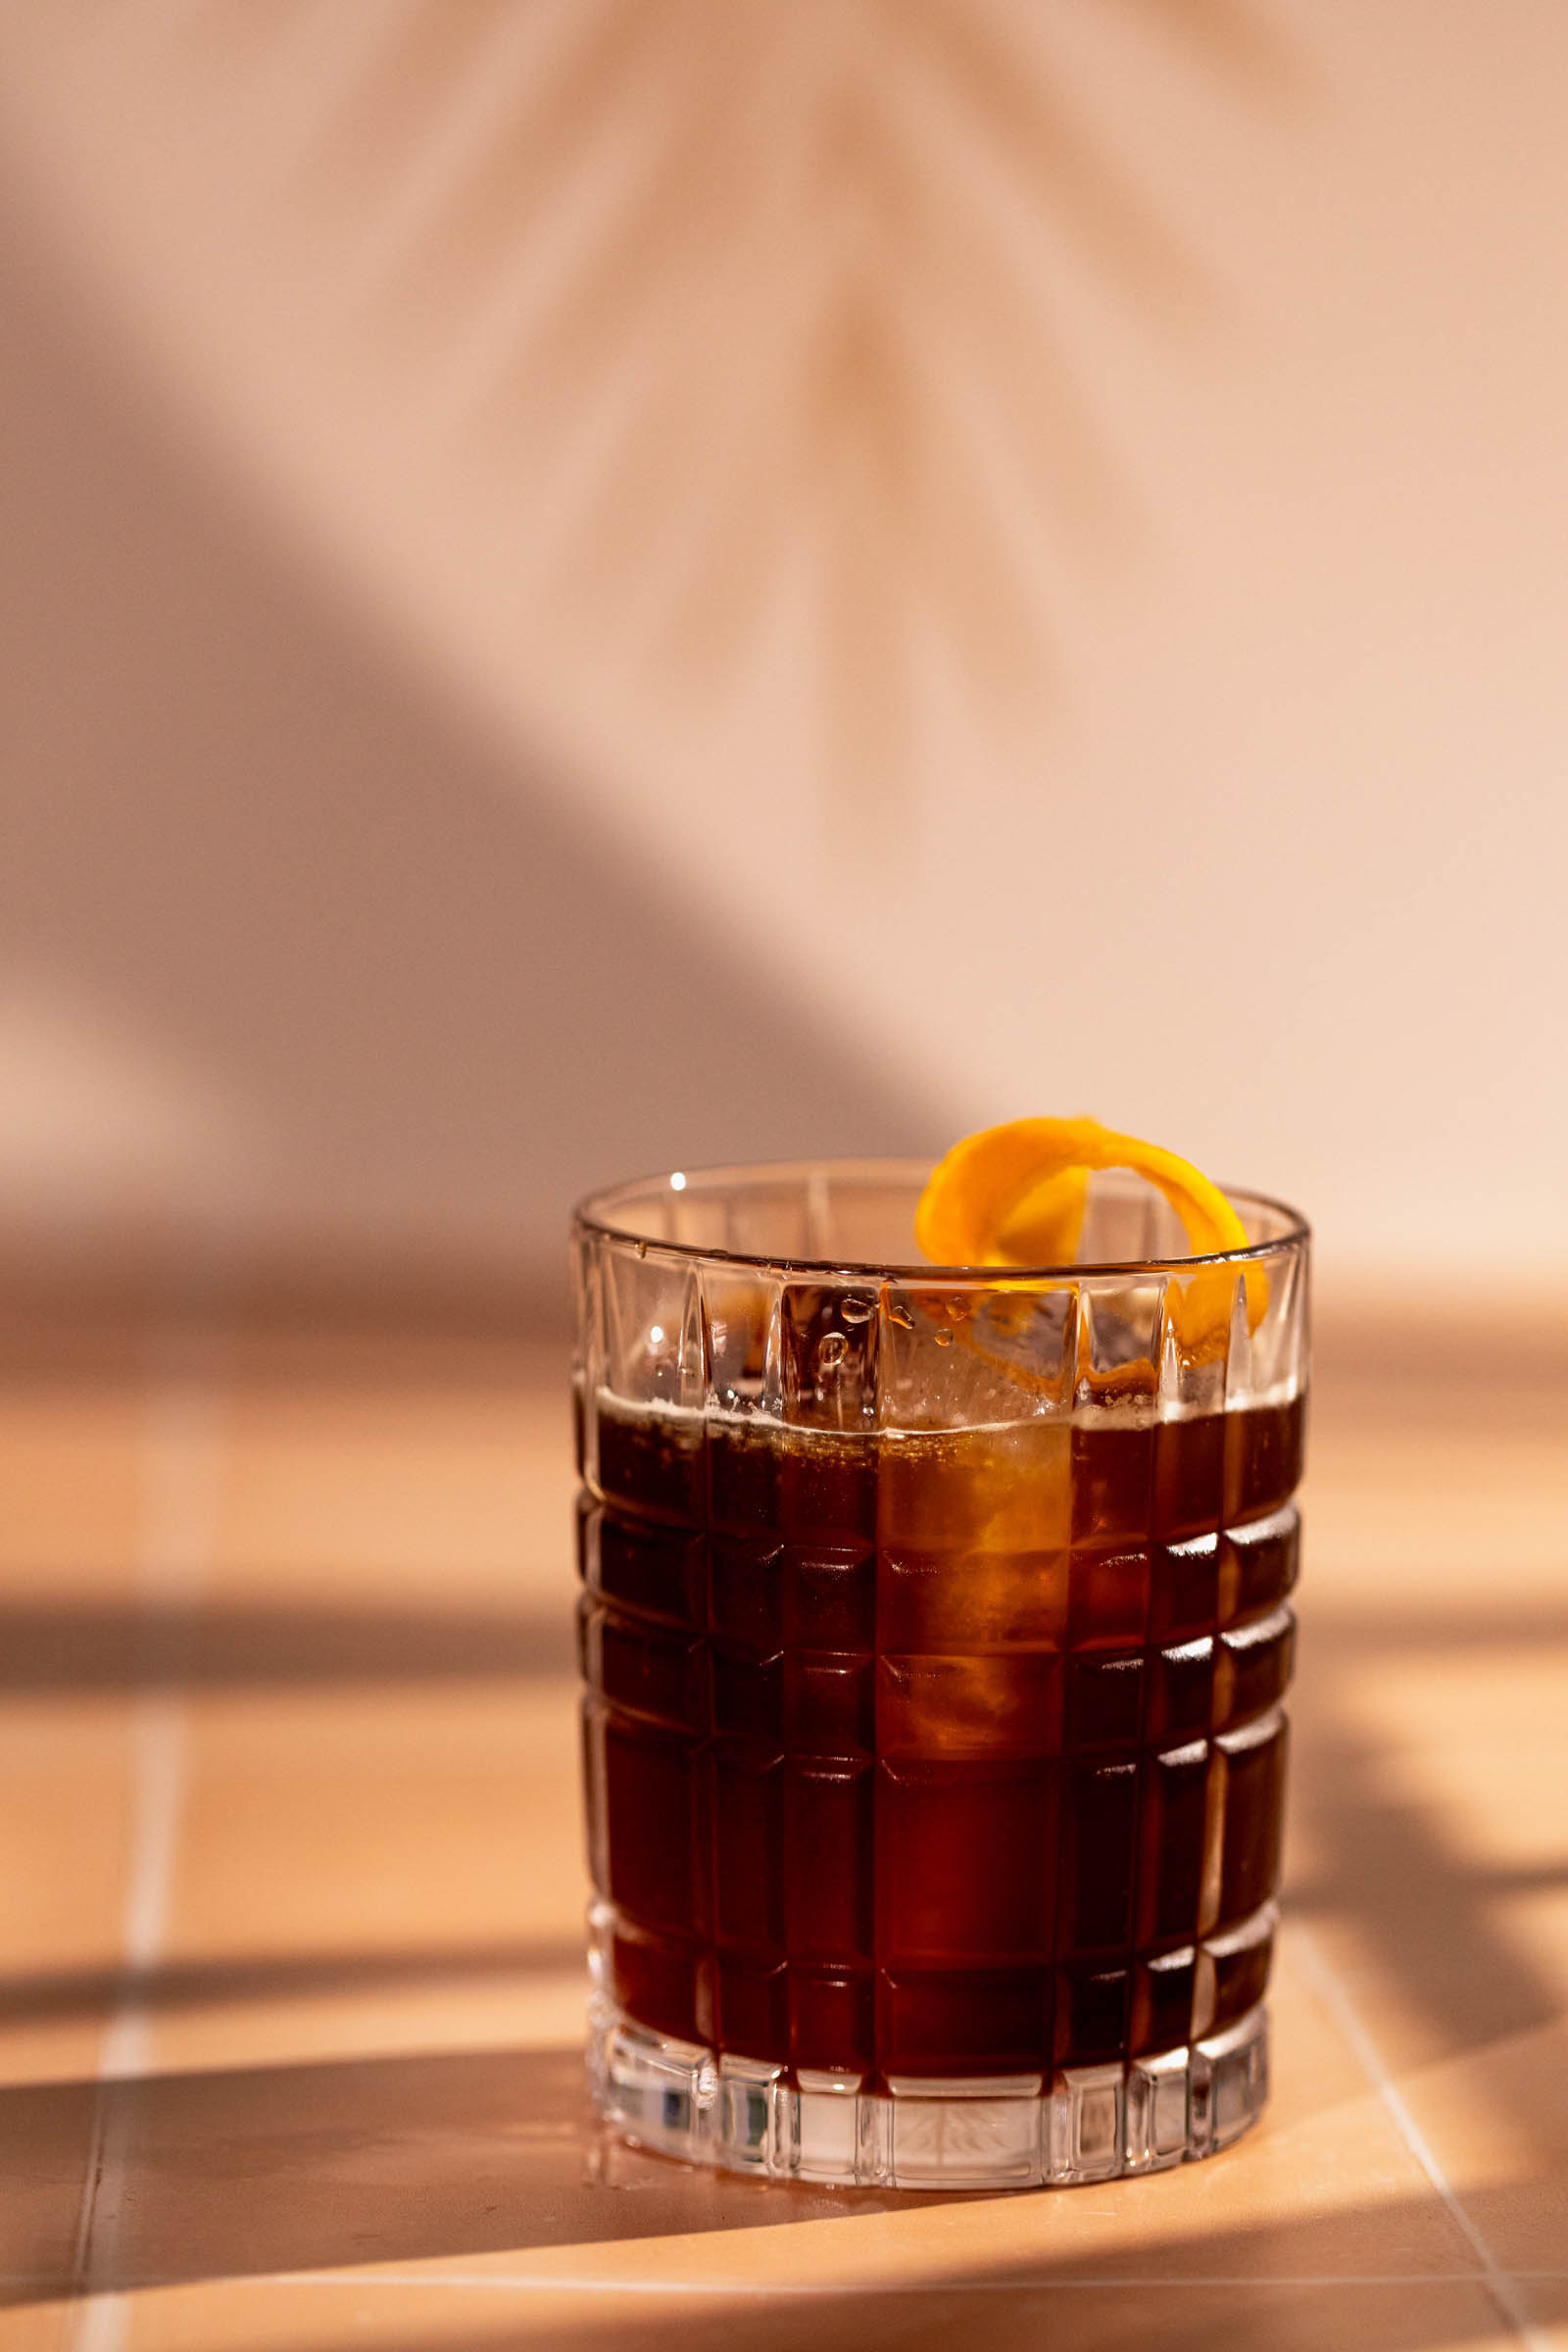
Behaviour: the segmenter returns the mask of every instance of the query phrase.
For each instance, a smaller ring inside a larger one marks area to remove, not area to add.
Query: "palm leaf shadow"
[[[362,220],[387,215],[445,122],[454,151],[366,297],[373,331],[448,391],[443,429],[493,488],[497,520],[558,627],[599,664],[611,654],[647,693],[687,712],[721,701],[757,649],[804,541],[810,579],[821,732],[831,771],[877,797],[906,766],[900,731],[933,647],[975,713],[1037,708],[1052,679],[1049,563],[1125,551],[1138,526],[1131,496],[1075,370],[1044,254],[1073,246],[1114,297],[1157,334],[1213,318],[1217,290],[1072,86],[1038,10],[1015,0],[408,0],[364,21],[358,63],[300,168],[305,201]],[[1303,80],[1276,26],[1242,0],[1123,0],[1124,18],[1185,69],[1224,82],[1240,103],[1286,104]],[[255,60],[255,5],[227,0],[200,12],[209,54],[228,23],[236,55]],[[449,124],[466,106],[469,131],[453,145]]]

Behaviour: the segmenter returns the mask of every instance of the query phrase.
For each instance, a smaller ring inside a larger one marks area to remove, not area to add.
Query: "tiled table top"
[[[1488,1406],[1466,1389],[1357,1375],[1350,1349],[1320,1382],[1309,1474],[1287,1924],[1275,1991],[1276,2097],[1262,2130],[1210,2164],[1100,2189],[947,2200],[762,2187],[690,2172],[604,2143],[584,2116],[579,2060],[583,1988],[564,1369],[556,1353],[483,1342],[293,1338],[249,1329],[20,1343],[0,1376],[0,2338],[6,2352],[520,2345],[679,2347],[1044,2345],[1115,2349],[1568,2345],[1568,1419],[1562,1383],[1543,1379]]]

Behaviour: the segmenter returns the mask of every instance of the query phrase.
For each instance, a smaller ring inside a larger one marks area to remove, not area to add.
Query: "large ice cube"
[[[877,1662],[876,1723],[878,1751],[884,1755],[934,1758],[945,1756],[1044,1756],[1060,1752],[1062,1718],[1062,1658],[1054,1651],[1017,1650],[981,1655],[883,1655]]]
[[[981,1428],[913,1434],[889,1431],[883,1434],[876,1537],[881,1547],[968,1554],[1049,1552],[1067,1547],[1071,1535],[1070,1428],[1064,1423],[1043,1418]]]

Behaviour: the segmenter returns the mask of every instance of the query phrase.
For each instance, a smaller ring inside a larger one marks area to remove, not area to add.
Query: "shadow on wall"
[[[1056,631],[1042,544],[1093,565],[1127,550],[1140,526],[1051,257],[1088,270],[1134,329],[1157,341],[1211,325],[1224,297],[1123,145],[1126,72],[1212,84],[1222,101],[1281,118],[1308,78],[1280,24],[1248,0],[1135,0],[1087,69],[1059,21],[1025,0],[937,0],[892,12],[873,0],[803,8],[796,0],[580,0],[520,9],[504,0],[406,0],[397,9],[275,3],[148,12],[108,71],[102,26],[65,22],[15,45],[23,78],[76,80],[95,124],[122,137],[131,178],[157,142],[204,231],[207,291],[187,293],[195,317],[269,301],[202,205],[258,182],[278,264],[299,221],[356,331],[378,356],[367,390],[384,429],[466,443],[486,483],[481,562],[530,608],[565,666],[613,664],[641,710],[702,705],[757,641],[803,565],[812,583],[790,699],[819,713],[822,785],[869,823],[906,784],[934,639],[976,717],[1035,712]],[[257,373],[290,365],[292,336],[257,336]]]
[[[0,400],[7,462],[0,479],[0,620],[9,654],[0,727],[9,851],[0,865],[0,1043],[8,996],[84,1005],[232,1120],[228,1148],[172,1152],[153,1205],[114,1199],[115,1101],[74,1148],[105,1157],[104,1247],[201,1234],[218,1256],[370,1275],[389,1264],[466,1282],[495,1275],[561,1297],[564,1211],[588,1184],[665,1164],[813,1152],[939,1149],[952,1122],[888,1080],[867,1051],[783,1003],[745,942],[773,924],[814,919],[808,878],[760,872],[751,904],[710,907],[670,900],[628,852],[478,737],[432,687],[245,517],[239,499],[181,448],[179,426],[118,375],[112,346],[62,306],[21,225],[24,208],[0,209],[0,305],[11,353]],[[77,1240],[46,1184],[32,1183],[24,1240]],[[0,1215],[20,1215],[15,1171],[0,1146]],[[44,1099],[57,1081],[45,1058],[28,1079]]]

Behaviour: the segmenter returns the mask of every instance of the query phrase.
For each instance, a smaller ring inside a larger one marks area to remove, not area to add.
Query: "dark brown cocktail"
[[[704,1408],[583,1383],[580,1544],[585,1759],[605,2104],[641,2137],[775,2171],[916,2181],[1101,2177],[1197,2152],[1226,2134],[1224,2113],[1194,2119],[1233,2046],[1231,2121],[1246,2122],[1264,2092],[1261,2009],[1273,1939],[1297,1562],[1302,1392],[1226,1399],[1224,1362],[1192,1371],[1207,1406],[1161,1411],[1182,1387],[1157,1350],[1076,1380],[1083,1336],[1068,1330],[1058,1390],[1023,1389],[1015,1420],[922,1428],[885,1377],[783,1385],[777,1418],[732,1386]],[[859,1288],[845,1318],[813,1297],[808,1360],[838,1373],[869,1298],[908,1352],[932,1318],[928,1295]],[[994,1411],[1011,1369],[969,1341],[961,1319],[948,1325],[941,1374],[951,1396],[972,1344],[977,1410]],[[664,2055],[689,2085],[660,2087]]]

